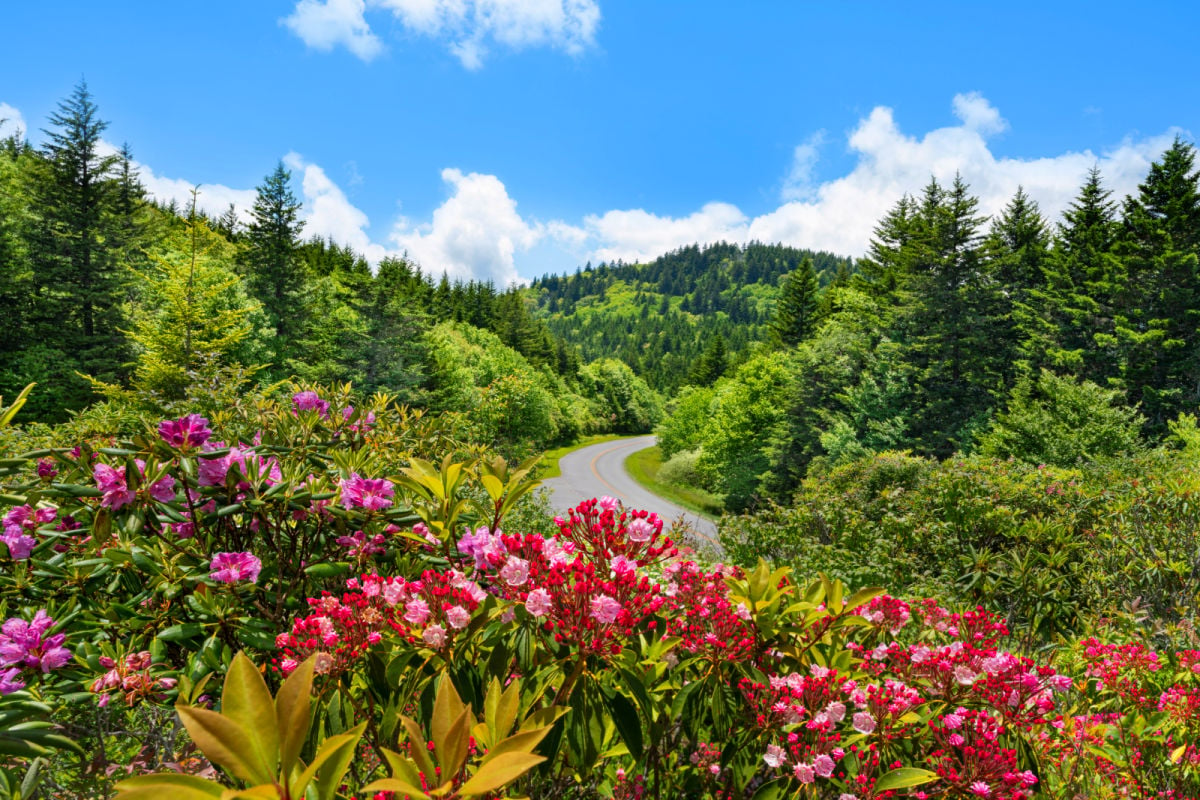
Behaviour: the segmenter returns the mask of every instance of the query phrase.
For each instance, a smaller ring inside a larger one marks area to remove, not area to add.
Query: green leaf
[[[159,632],[156,638],[169,642],[179,642],[194,638],[202,634],[204,630],[203,624],[198,623],[185,623],[171,626]]]
[[[636,759],[641,759],[643,751],[643,738],[640,718],[632,702],[622,694],[618,692],[614,692],[609,696],[604,697],[617,730],[632,756]]]
[[[502,754],[481,767],[479,771],[458,790],[461,797],[468,797],[485,795],[495,792],[516,780],[532,768],[545,760],[543,757],[525,753],[515,753]]]
[[[883,775],[877,782],[875,786],[875,792],[912,787],[922,785],[938,779],[937,773],[924,769],[908,767],[895,769]]]
[[[372,782],[361,789],[362,793],[368,795],[378,792],[392,792],[399,796],[408,796],[414,800],[431,800],[430,796],[411,784],[397,778],[386,778]]]
[[[367,723],[363,722],[344,734],[327,739],[314,757],[313,762],[306,771],[313,770],[317,771],[317,793],[319,800],[333,800],[338,789],[341,785],[354,755]]]
[[[782,797],[787,786],[787,779],[778,779],[766,783],[759,787],[753,796],[752,800],[777,800]]]

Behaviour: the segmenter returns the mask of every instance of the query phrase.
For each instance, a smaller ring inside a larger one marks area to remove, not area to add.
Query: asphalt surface
[[[549,490],[552,509],[559,514],[587,499],[611,496],[622,502],[627,508],[648,510],[657,513],[668,528],[678,519],[688,526],[690,533],[681,539],[701,549],[720,554],[721,549],[716,539],[717,527],[713,521],[673,504],[643,488],[625,470],[624,461],[632,453],[656,445],[656,436],[649,435],[595,444],[569,453],[560,460],[561,476],[544,481],[543,486]]]

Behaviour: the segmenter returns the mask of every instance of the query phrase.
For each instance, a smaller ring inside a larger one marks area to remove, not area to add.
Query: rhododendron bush
[[[434,423],[377,400],[355,407],[344,393],[299,386],[282,402],[258,404],[218,423],[193,415],[157,422],[131,441],[89,441],[5,459],[0,593],[0,749],[3,786],[15,786],[36,767],[46,796],[220,797],[224,786],[258,797],[784,798],[1200,797],[1200,650],[1154,650],[1146,642],[1089,637],[1037,651],[987,607],[953,608],[933,599],[907,599],[761,563],[748,570],[695,560],[683,531],[607,497],[583,503],[545,526],[517,524],[533,483],[527,472],[443,436],[435,444],[452,457],[433,458]]]

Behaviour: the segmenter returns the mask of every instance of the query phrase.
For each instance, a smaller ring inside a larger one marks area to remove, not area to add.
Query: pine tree
[[[811,334],[815,326],[819,300],[818,280],[811,258],[805,258],[800,265],[786,276],[770,327],[773,342],[779,347],[793,347]]]
[[[695,386],[708,387],[715,383],[728,370],[728,354],[724,337],[719,332],[712,339],[696,363],[688,378],[688,383]]]
[[[251,213],[252,219],[244,234],[245,249],[242,261],[244,275],[251,295],[261,303],[275,331],[275,360],[278,365],[286,358],[293,338],[303,326],[303,309],[299,303],[306,276],[298,255],[302,225],[297,216],[301,206],[293,193],[290,184],[291,174],[280,161],[276,168],[257,189],[257,194]]]

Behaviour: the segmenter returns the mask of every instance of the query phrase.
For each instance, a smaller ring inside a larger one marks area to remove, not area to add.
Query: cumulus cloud
[[[529,250],[544,237],[557,231],[561,235],[570,236],[569,228],[559,225],[553,231],[535,222],[525,221],[517,211],[517,204],[508,194],[505,186],[496,176],[476,173],[465,174],[457,169],[447,168],[440,175],[453,193],[433,214],[430,223],[415,225],[403,218],[398,221],[391,234],[390,240],[429,272],[439,274],[444,271],[454,278],[490,280],[503,287],[519,280],[515,258],[516,253]]]
[[[298,153],[290,152],[283,159],[285,164],[299,180],[303,203],[300,219],[304,224],[303,234],[306,238],[315,237],[330,239],[344,246],[349,246],[361,253],[372,263],[377,263],[389,254],[386,247],[371,241],[367,231],[369,220],[366,214],[351,203],[342,190],[328,176],[320,166],[308,162]]]
[[[382,52],[382,43],[371,30],[364,16],[365,8],[364,0],[298,0],[292,14],[280,21],[309,46],[320,51],[329,51],[338,46],[343,46],[362,60],[369,61]]]
[[[737,224],[738,210],[731,206],[718,216],[704,213],[713,203],[684,218],[661,217],[641,210],[613,211],[584,220],[592,257],[642,259],[691,242],[763,240],[859,256],[865,251],[876,222],[904,193],[917,194],[931,177],[949,183],[959,172],[979,198],[982,213],[995,214],[1022,185],[1049,218],[1056,221],[1076,194],[1091,166],[1099,166],[1106,184],[1118,197],[1134,192],[1151,164],[1170,144],[1177,130],[1139,139],[1127,138],[1101,154],[1087,150],[1031,159],[996,157],[987,140],[1008,127],[998,110],[978,93],[956,95],[951,107],[960,124],[932,130],[920,136],[905,134],[896,122],[892,108],[875,107],[848,136],[847,146],[857,159],[849,174],[814,186],[810,180],[819,142],[811,139],[797,147],[782,193],[782,206]]]
[[[601,11],[595,0],[298,0],[293,13],[282,22],[307,44],[315,49],[328,50],[340,45],[366,61],[374,57],[383,49],[380,40],[372,31],[364,13],[369,10],[389,11],[409,32],[441,41],[467,69],[479,69],[491,45],[499,45],[515,51],[535,47],[551,47],[576,56],[593,45]]]

